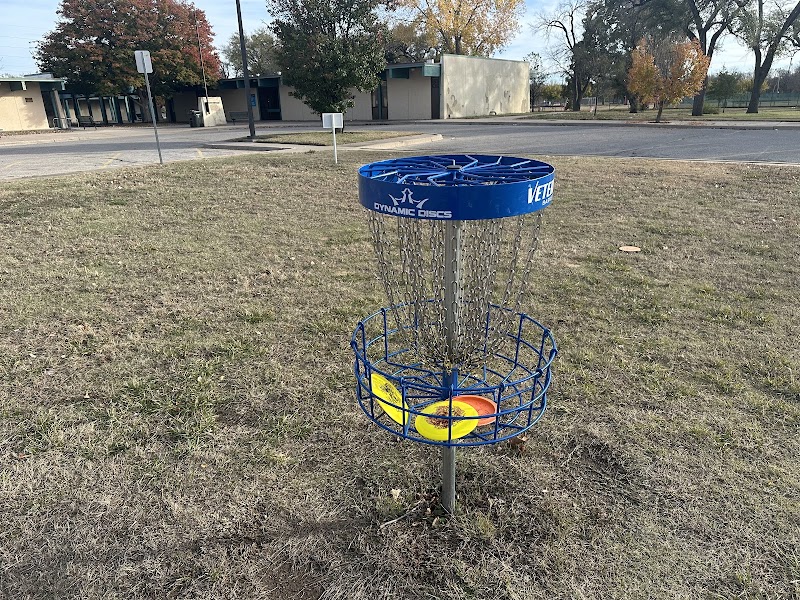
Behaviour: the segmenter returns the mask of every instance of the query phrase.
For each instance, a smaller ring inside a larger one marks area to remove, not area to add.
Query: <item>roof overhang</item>
[[[65,80],[53,78],[25,77],[0,77],[0,83],[9,83],[10,87],[12,91],[23,91],[28,90],[28,86],[33,83],[38,84],[42,91],[63,91],[65,88]]]

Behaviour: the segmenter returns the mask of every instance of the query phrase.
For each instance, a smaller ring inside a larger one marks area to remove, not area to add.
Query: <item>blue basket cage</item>
[[[398,318],[402,304],[385,308],[360,321],[352,337],[357,400],[367,416],[381,428],[403,438],[427,444],[449,447],[493,444],[519,435],[534,425],[545,411],[551,378],[551,365],[557,353],[556,343],[549,330],[531,317],[503,306],[490,305],[485,322],[485,337],[501,321],[515,320],[499,345],[484,348],[483,366],[462,371],[459,366],[421,359],[409,344],[410,332],[421,325]],[[400,158],[368,164],[359,169],[359,201],[365,208],[381,215],[441,221],[476,221],[518,216],[539,211],[551,204],[555,169],[547,163],[531,159],[489,155],[438,155]],[[468,413],[459,408],[462,396],[478,397],[492,408]],[[392,393],[382,393],[375,381],[385,381]]]
[[[423,366],[410,347],[405,345],[391,313],[395,307],[382,309],[360,322],[354,332],[350,343],[355,357],[356,396],[363,411],[378,426],[400,437],[428,444],[444,446],[476,446],[495,443],[517,436],[532,427],[544,413],[547,403],[547,392],[551,382],[551,365],[557,354],[557,347],[551,332],[534,319],[522,313],[515,313],[517,325],[515,333],[508,336],[503,350],[486,357],[486,364],[478,371],[462,373],[443,365]],[[415,425],[417,418],[427,416],[426,407],[443,400],[451,401],[461,395],[478,395],[491,399],[496,406],[495,411],[472,417],[452,417],[452,411],[438,418],[446,422],[449,438],[438,442],[420,434]],[[378,395],[372,384],[372,376],[375,372],[385,378],[400,392],[403,402],[394,402]],[[466,436],[456,439],[452,438],[453,423],[471,419],[483,421],[493,420],[490,424],[478,425]],[[399,412],[403,418],[394,421],[381,403]]]

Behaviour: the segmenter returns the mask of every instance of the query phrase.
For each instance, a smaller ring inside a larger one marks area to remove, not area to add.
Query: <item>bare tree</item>
[[[686,33],[690,40],[697,41],[706,57],[711,61],[720,39],[729,31],[733,24],[744,8],[748,0],[684,0],[690,12],[691,18],[686,27]],[[702,114],[708,82],[707,77],[701,88],[694,97],[692,115],[697,117]]]
[[[585,29],[584,24],[590,6],[587,0],[563,0],[551,14],[539,14],[535,28],[548,34],[555,33],[560,40],[551,57],[566,78],[569,92],[568,100],[569,108],[574,111],[580,111],[582,98],[592,81],[592,77],[596,75],[595,68],[596,49],[592,43],[591,35]]]
[[[762,87],[768,76],[775,58],[785,52],[800,49],[800,27],[797,22],[800,17],[800,0],[793,6],[779,0],[772,6],[765,6],[765,0],[751,0],[747,7],[740,12],[732,31],[754,52],[755,60],[753,75],[753,84],[747,113],[758,113],[759,101]]]

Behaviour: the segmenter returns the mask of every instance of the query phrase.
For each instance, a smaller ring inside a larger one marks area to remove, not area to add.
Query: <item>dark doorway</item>
[[[372,120],[388,120],[388,90],[386,81],[382,80],[379,85],[372,93]]]
[[[440,104],[441,95],[440,90],[440,77],[431,77],[431,119],[441,119]]]
[[[58,117],[58,113],[56,108],[53,104],[53,93],[49,91],[41,91],[43,102],[48,123],[52,128],[54,125],[54,119]]]
[[[281,115],[279,91],[278,87],[258,87],[258,98],[260,110],[260,116],[261,120],[281,120]]]

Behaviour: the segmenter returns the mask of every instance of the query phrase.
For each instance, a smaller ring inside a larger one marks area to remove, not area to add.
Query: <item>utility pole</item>
[[[196,33],[201,65],[205,95],[204,109],[206,113],[211,113],[208,104],[208,96],[209,98],[205,69],[204,64],[204,60],[202,52],[202,47],[200,38],[199,33],[199,26],[197,16],[197,11],[194,12]]]
[[[240,39],[240,44],[242,59],[242,63],[244,79],[244,86],[247,104],[248,121],[250,134],[250,141],[255,143],[255,128],[253,112],[253,108],[251,99],[249,73],[246,46],[242,20],[240,0],[236,0],[237,15]]]

